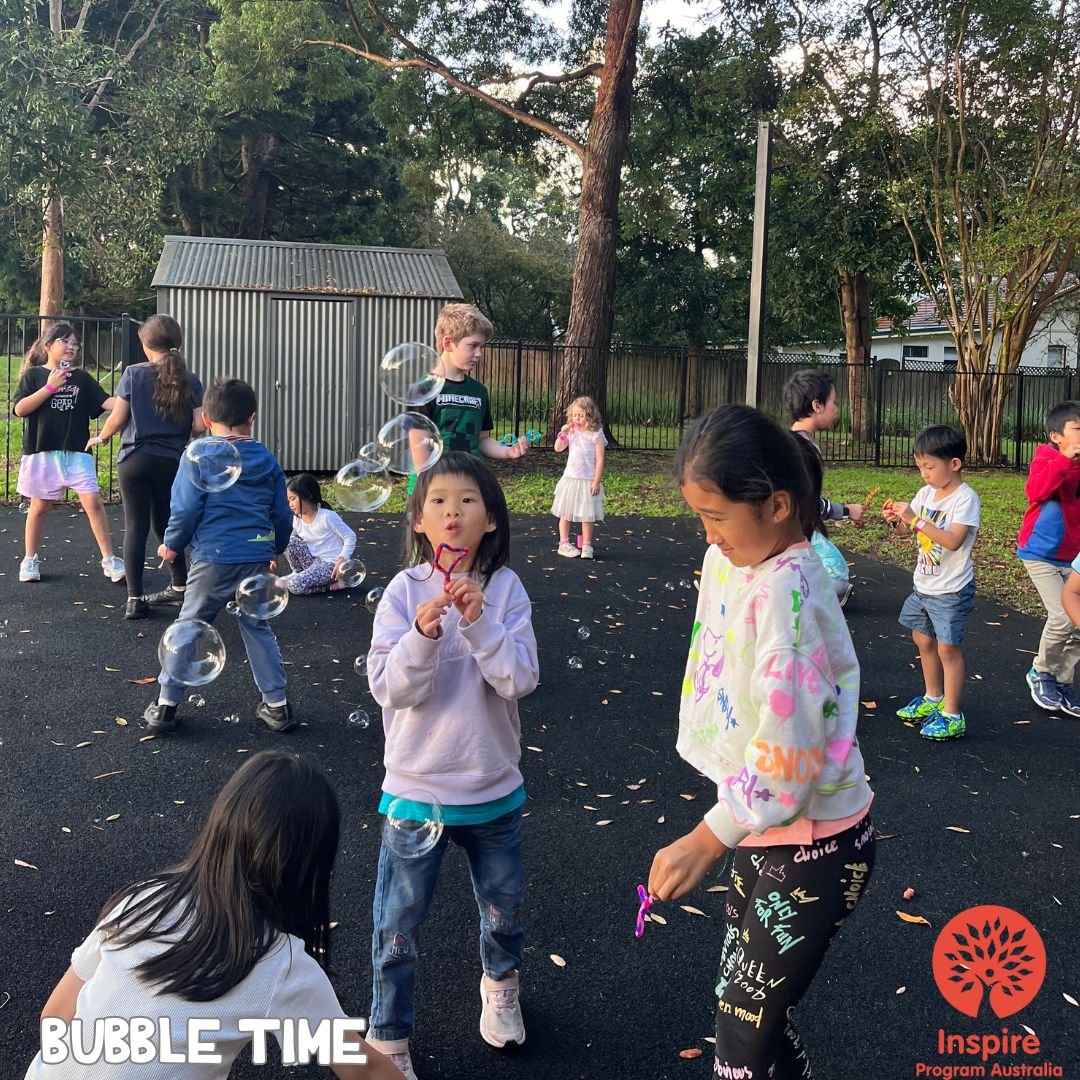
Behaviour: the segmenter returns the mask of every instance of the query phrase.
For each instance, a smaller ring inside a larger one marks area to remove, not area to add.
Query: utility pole
[[[760,122],[758,128],[750,303],[749,326],[747,349],[746,403],[757,408],[761,364],[763,356],[765,320],[765,300],[767,273],[767,249],[772,139],[770,122]]]

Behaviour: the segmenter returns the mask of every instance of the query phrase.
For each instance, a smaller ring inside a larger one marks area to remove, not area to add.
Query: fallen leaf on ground
[[[1080,1006],[1080,1002],[1076,999],[1067,993],[1063,992],[1063,996],[1066,1001],[1070,1004],[1074,1006]]]
[[[595,826],[605,826],[611,823],[613,819],[606,819],[595,822]]]
[[[904,890],[903,895],[904,900],[910,900],[914,898],[915,894],[915,889],[909,887]]]
[[[690,1048],[679,1051],[680,1058],[687,1059],[695,1059],[702,1056],[703,1051],[699,1048]]]
[[[680,796],[683,800],[692,801],[696,800],[697,795],[693,794],[689,794],[681,793]]]
[[[550,954],[550,958],[555,965],[565,969],[567,961],[563,957],[557,954]]]
[[[16,858],[14,861],[15,865],[26,868],[37,870],[40,868],[30,863],[20,859]]]
[[[708,917],[705,912],[695,907],[688,905],[680,905],[681,909],[690,914],[699,916]]]
[[[725,885],[716,885],[709,887],[706,891],[710,893],[715,893],[724,891],[728,891],[729,886]]]
[[[81,748],[92,745],[92,741],[84,741],[74,745],[73,749],[74,748]]]
[[[134,679],[128,679],[127,682],[134,685],[149,685],[158,681],[156,676],[151,676],[147,677]]]
[[[123,770],[116,770],[97,775],[92,778],[95,780],[111,777],[123,774]]]
[[[908,923],[918,924],[930,926],[930,922],[922,916],[911,915],[905,912],[897,910],[896,913],[900,919]]]
[[[897,996],[906,992],[906,986],[901,986],[895,992]]]
[[[115,718],[115,724],[119,726],[127,726],[129,721],[120,715]]]
[[[648,920],[663,926],[667,925],[666,919],[654,912],[650,912],[645,916]]]
[[[945,831],[952,831],[965,834],[969,834],[971,832],[968,829],[956,826],[947,826]]]
[[[864,708],[873,710],[877,708],[878,706],[876,701],[860,701]]]
[[[107,822],[111,822],[119,819],[121,815],[118,812],[109,816],[104,820]]]

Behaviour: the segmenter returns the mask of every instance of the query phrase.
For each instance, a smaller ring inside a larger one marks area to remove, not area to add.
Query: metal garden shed
[[[239,376],[254,385],[260,403],[254,435],[271,449],[286,471],[336,472],[400,407],[387,399],[378,384],[377,367],[388,349],[408,340],[434,344],[434,327],[440,307],[463,296],[443,253],[435,250],[359,247],[169,235],[152,282],[157,294],[157,311],[176,317],[184,331],[184,350],[192,368],[206,384],[218,376]]]

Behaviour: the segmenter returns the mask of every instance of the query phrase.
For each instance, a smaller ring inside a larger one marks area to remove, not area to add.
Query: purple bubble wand
[[[652,906],[653,900],[652,896],[648,893],[644,885],[638,883],[637,888],[637,892],[640,904],[637,915],[634,933],[636,938],[641,938],[644,933],[646,916]]]

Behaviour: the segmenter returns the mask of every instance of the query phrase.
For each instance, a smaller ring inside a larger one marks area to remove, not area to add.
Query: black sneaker
[[[286,733],[292,731],[298,726],[293,716],[291,705],[273,706],[263,702],[256,708],[256,717],[261,720],[272,730],[279,733]]]
[[[145,598],[148,605],[159,606],[169,605],[178,607],[182,605],[184,597],[184,591],[175,589],[171,585],[160,591],[149,595]]]
[[[155,701],[148,706],[144,712],[143,717],[149,730],[155,734],[168,734],[174,732],[178,726],[176,705],[164,704]]]
[[[148,618],[149,613],[149,609],[147,601],[144,597],[128,597],[126,604],[124,616],[125,620],[135,620]]]

